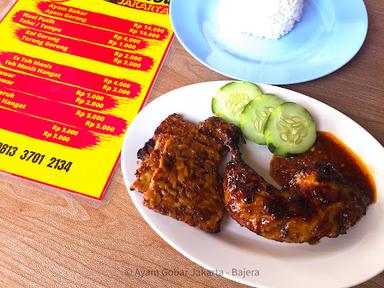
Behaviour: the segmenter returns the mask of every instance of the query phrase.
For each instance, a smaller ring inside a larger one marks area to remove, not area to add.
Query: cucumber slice
[[[261,95],[262,93],[259,87],[253,83],[249,82],[241,81],[243,82],[231,82],[220,88],[212,100],[212,112],[217,116],[235,125],[239,125],[240,120],[240,116],[244,108],[252,99]]]
[[[310,113],[304,108],[296,103],[286,102],[277,107],[270,115],[267,121],[264,133],[269,150],[276,155],[281,156],[286,156],[303,153],[309,150],[315,142],[317,136],[315,123]]]
[[[265,125],[271,112],[278,106],[284,102],[278,96],[271,94],[262,94],[262,95],[254,99],[246,106],[241,114],[240,121],[240,127],[245,137],[255,143],[264,145],[266,143],[264,133]]]

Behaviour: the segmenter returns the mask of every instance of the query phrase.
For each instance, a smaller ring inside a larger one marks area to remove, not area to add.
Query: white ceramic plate
[[[233,220],[228,217],[222,224],[222,231],[217,234],[210,234],[149,210],[142,205],[142,194],[130,191],[129,193],[135,205],[148,224],[171,246],[194,262],[215,273],[241,283],[262,288],[267,287],[321,288],[348,287],[361,283],[380,273],[384,266],[384,204],[383,200],[384,182],[384,149],[373,137],[355,122],[336,110],[314,99],[292,91],[268,85],[260,85],[265,92],[277,94],[283,98],[303,105],[312,113],[318,125],[319,130],[329,131],[335,134],[364,160],[372,173],[377,185],[378,201],[369,207],[367,215],[344,235],[334,239],[322,239],[318,245],[298,244],[285,244],[265,239],[241,227]],[[131,124],[127,132],[122,151],[122,168],[125,183],[128,189],[134,178],[134,173],[138,166],[136,152],[152,136],[155,129],[169,114],[177,112],[182,114],[189,120],[197,122],[211,116],[210,104],[212,95],[226,82],[208,82],[184,87],[167,93],[152,102],[143,109]],[[242,149],[246,161],[262,175],[267,176],[271,155],[265,146],[248,143]],[[248,275],[242,275],[240,271],[249,271]]]

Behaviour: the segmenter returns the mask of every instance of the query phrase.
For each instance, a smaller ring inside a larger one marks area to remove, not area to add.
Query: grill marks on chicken
[[[149,208],[202,229],[208,232],[219,232],[220,224],[225,212],[223,197],[222,179],[218,173],[220,162],[226,148],[218,139],[206,135],[192,123],[186,121],[179,115],[173,114],[163,121],[156,130],[154,135],[138,153],[138,157],[144,160],[136,173],[137,179],[130,188],[144,192],[144,205]]]
[[[329,163],[320,163],[297,172],[289,182],[280,191],[267,182],[243,161],[238,150],[233,147],[233,160],[227,164],[224,177],[224,193],[226,207],[233,219],[250,230],[266,238],[282,242],[297,243],[309,242],[314,244],[324,237],[329,237],[333,238],[346,233],[347,229],[354,225],[366,212],[367,207],[370,203],[369,194],[350,183]]]

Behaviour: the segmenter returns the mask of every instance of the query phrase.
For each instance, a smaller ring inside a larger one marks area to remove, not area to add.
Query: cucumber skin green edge
[[[277,156],[284,157],[289,157],[294,156],[305,153],[312,148],[315,143],[317,139],[317,134],[316,123],[311,113],[304,107],[296,103],[292,102],[285,102],[277,107],[269,116],[265,126],[264,133],[266,139],[268,150],[269,148],[270,152]],[[292,104],[297,106],[302,109],[302,110],[308,117],[307,122],[310,123],[309,128],[311,129],[310,132],[313,132],[313,140],[309,141],[305,148],[301,152],[293,153],[279,149],[271,140],[273,137],[270,131],[275,129],[269,127],[272,120],[271,118],[274,117],[274,112],[277,111],[276,109],[281,109],[281,106],[286,105],[292,105]]]

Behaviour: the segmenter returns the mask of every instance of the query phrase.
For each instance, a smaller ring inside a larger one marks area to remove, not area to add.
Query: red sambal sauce
[[[315,145],[308,151],[300,155],[288,157],[282,157],[274,156],[270,164],[270,175],[281,186],[289,182],[296,172],[306,167],[313,167],[316,163],[325,162],[329,162],[349,181],[362,188],[370,195],[371,203],[375,202],[376,198],[376,186],[372,176],[363,162],[355,153],[330,132],[318,132],[318,136]]]

